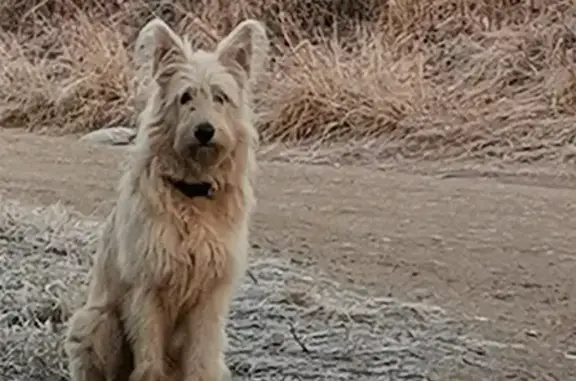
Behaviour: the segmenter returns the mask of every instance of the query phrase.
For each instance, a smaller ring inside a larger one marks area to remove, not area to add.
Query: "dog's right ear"
[[[151,65],[151,74],[156,80],[161,81],[163,76],[168,76],[172,73],[162,73],[160,70],[161,66],[180,61],[185,59],[185,55],[183,47],[183,41],[165,22],[157,17],[146,24],[139,33],[140,36],[150,35],[154,44]]]

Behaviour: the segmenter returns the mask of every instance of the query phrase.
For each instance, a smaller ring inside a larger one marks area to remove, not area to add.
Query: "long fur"
[[[255,203],[253,184],[258,136],[252,122],[251,83],[262,69],[269,48],[264,27],[255,20],[244,21],[222,40],[214,52],[193,51],[189,42],[176,35],[164,22],[156,18],[142,29],[155,37],[154,56],[150,65],[154,79],[146,105],[139,119],[140,124],[133,158],[119,185],[117,204],[106,222],[91,277],[87,301],[71,318],[65,344],[72,381],[181,381],[219,381],[230,377],[223,356],[226,341],[224,327],[231,297],[245,271],[248,251],[248,226]],[[214,191],[212,199],[185,197],[168,179],[191,182],[211,182]],[[207,148],[198,146],[193,134],[194,126],[208,121],[215,127],[214,144]]]

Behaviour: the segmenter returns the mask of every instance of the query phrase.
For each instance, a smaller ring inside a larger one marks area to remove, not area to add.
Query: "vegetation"
[[[268,142],[357,142],[370,138],[383,142],[376,149],[382,154],[422,157],[489,156],[513,160],[571,159],[576,122],[576,66],[573,59],[576,39],[576,4],[568,0],[549,2],[502,0],[242,0],[231,2],[216,0],[159,1],[51,0],[4,0],[0,5],[0,125],[56,134],[84,132],[116,124],[131,124],[134,117],[134,70],[132,61],[133,43],[139,28],[156,14],[180,32],[190,33],[198,47],[208,47],[245,17],[265,21],[274,45],[269,77],[258,86],[257,102],[263,139]]]

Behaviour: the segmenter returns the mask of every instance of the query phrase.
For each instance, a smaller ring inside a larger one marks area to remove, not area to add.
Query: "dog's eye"
[[[224,103],[229,101],[229,99],[225,94],[221,92],[218,92],[214,94],[213,97],[214,102],[216,102],[220,104],[224,104]]]
[[[190,95],[189,91],[185,91],[185,92],[181,94],[180,99],[180,104],[183,105],[187,104],[188,103],[192,100],[192,96]]]

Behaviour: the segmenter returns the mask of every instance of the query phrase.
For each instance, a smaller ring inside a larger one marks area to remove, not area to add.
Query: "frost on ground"
[[[404,303],[391,299],[371,299],[350,290],[346,290],[316,271],[296,266],[287,259],[268,258],[252,261],[251,272],[253,278],[247,277],[233,304],[228,330],[230,346],[227,356],[235,380],[355,380],[493,380],[516,374],[515,365],[503,355],[502,349],[469,334],[468,322],[452,319],[439,308]],[[66,363],[62,350],[62,337],[67,319],[73,309],[81,303],[98,231],[98,222],[81,219],[59,206],[31,210],[0,199],[0,372],[3,381],[48,381],[67,380]]]

